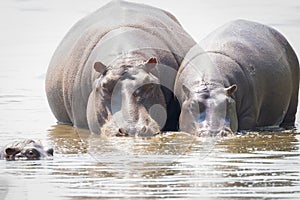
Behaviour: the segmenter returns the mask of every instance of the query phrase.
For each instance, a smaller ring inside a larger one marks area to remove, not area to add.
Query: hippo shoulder
[[[123,11],[139,13],[142,13],[146,15],[152,15],[152,12],[155,12],[155,15],[159,14],[164,15],[168,17],[174,21],[175,23],[180,24],[176,17],[174,15],[167,11],[163,10],[159,8],[154,7],[144,4],[139,4],[121,0],[114,0],[112,1],[106,5],[106,8],[118,8],[122,10]],[[103,7],[102,9],[101,7],[101,12],[102,12],[105,7]]]
[[[253,62],[255,63],[259,61],[264,62],[262,58],[269,58],[273,55],[277,55],[286,47],[287,43],[286,39],[276,30],[266,25],[255,22],[244,20],[236,20],[228,23],[218,28],[210,34],[200,42],[201,47],[208,51],[220,53],[225,55],[246,66]],[[249,55],[253,55],[250,58]]]
[[[220,27],[211,33],[200,42],[200,45],[207,51],[222,51],[223,48],[228,53],[228,47],[232,48],[236,47],[237,48],[241,48],[241,47],[245,48],[249,47],[251,50],[255,46],[260,46],[265,41],[269,42],[271,40],[278,39],[282,41],[282,43],[286,43],[284,38],[279,32],[272,28],[263,24],[246,20],[241,19],[237,20],[231,21]]]
[[[69,59],[61,55],[71,55],[76,58],[79,51],[80,56],[85,58],[89,56],[91,51],[103,36],[112,30],[122,27],[134,27],[140,29],[158,27],[164,29],[171,29],[176,32],[183,32],[181,26],[176,18],[168,12],[158,8],[142,4],[128,2],[126,1],[115,0],[110,2],[104,6],[86,16],[73,25],[64,38],[57,49],[53,60],[61,62],[65,61],[67,64]]]

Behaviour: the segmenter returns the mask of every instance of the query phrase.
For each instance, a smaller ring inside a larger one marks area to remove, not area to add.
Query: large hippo
[[[219,134],[226,135],[227,133],[245,130],[255,130],[279,128],[290,128],[294,127],[295,117],[298,101],[299,75],[299,63],[296,55],[289,43],[279,32],[272,28],[262,24],[244,20],[236,20],[226,24],[212,32],[188,53],[179,70],[174,88],[175,93],[182,105],[179,124],[181,130],[196,135]]]
[[[158,133],[162,130],[178,130],[178,119],[180,111],[180,107],[172,92],[177,71],[185,55],[195,42],[184,30],[174,16],[163,10],[145,5],[119,1],[112,1],[95,12],[82,19],[73,26],[56,50],[49,65],[46,80],[46,91],[49,104],[51,109],[59,123],[70,124],[76,127],[88,129],[93,133],[122,136],[133,135],[150,136]]]

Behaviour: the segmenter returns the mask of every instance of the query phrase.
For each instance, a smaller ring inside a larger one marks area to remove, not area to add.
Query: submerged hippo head
[[[12,143],[3,148],[2,152],[0,153],[2,159],[11,160],[36,160],[48,158],[53,156],[53,150],[52,148],[48,149],[44,149],[44,147],[40,144],[32,140],[24,140],[24,141]]]
[[[218,135],[218,134],[223,136],[229,133],[237,131],[237,117],[235,109],[235,102],[231,95],[236,91],[237,87],[235,84],[227,88],[218,85],[212,84],[202,84],[194,87],[188,88],[184,85],[182,86],[182,90],[185,95],[185,99],[182,105],[182,109],[180,117],[180,130],[196,135],[200,136],[205,135]]]
[[[140,136],[151,136],[160,133],[160,131],[163,127],[166,119],[165,108],[165,101],[158,77],[158,73],[156,68],[157,64],[157,58],[150,58],[142,62],[138,61],[132,61],[125,63],[127,64],[122,63],[115,66],[106,66],[100,62],[95,62],[94,69],[101,74],[100,78],[97,80],[92,93],[93,97],[88,101],[93,101],[97,123],[99,122],[100,132],[106,135],[127,136],[139,135]]]

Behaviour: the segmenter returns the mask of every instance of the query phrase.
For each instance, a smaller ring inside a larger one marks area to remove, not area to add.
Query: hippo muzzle
[[[234,85],[228,88],[220,88],[213,85],[211,87],[199,85],[196,90],[191,89],[184,87],[182,88],[186,94],[186,99],[182,105],[182,109],[180,117],[180,130],[190,133],[197,136],[226,136],[231,134],[237,130],[237,121],[235,107],[235,102],[231,95],[236,91],[237,87]]]

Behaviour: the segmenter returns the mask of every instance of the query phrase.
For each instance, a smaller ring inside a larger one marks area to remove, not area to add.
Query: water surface
[[[0,160],[0,199],[96,199],[103,198],[154,199],[163,198],[190,199],[194,198],[219,199],[300,199],[300,152],[299,148],[300,134],[296,131],[251,133],[225,138],[198,138],[182,133],[171,133],[153,138],[108,138],[91,134],[87,131],[74,129],[68,126],[56,125],[55,120],[48,107],[44,91],[44,80],[48,64],[56,47],[68,30],[77,20],[105,4],[108,1],[56,0],[37,1],[33,0],[9,0],[0,2],[0,22],[1,26],[0,43],[0,146],[19,139],[30,138],[39,140],[45,145],[54,147],[55,154],[53,160],[6,162]],[[178,2],[170,1],[146,0],[142,2],[166,9],[174,14],[193,37],[198,41],[215,28],[232,19],[243,18],[265,23],[275,28],[285,35],[298,54],[300,50],[300,2],[291,0],[287,1],[260,1],[256,0],[247,2],[235,0],[219,1],[215,0],[205,1],[186,1]]]

